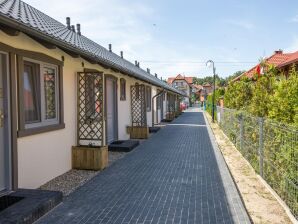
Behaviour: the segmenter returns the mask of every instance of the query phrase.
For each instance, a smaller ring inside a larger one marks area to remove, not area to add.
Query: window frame
[[[41,120],[41,112],[40,107],[41,109],[40,101],[41,103],[40,95],[41,97],[40,90],[41,92],[40,77],[40,65],[30,61],[24,61],[23,81],[24,82],[25,65],[26,66],[30,66],[33,72],[33,76],[38,76],[35,80],[31,80],[33,81],[33,85],[35,85],[37,86],[34,86],[35,96],[33,96],[35,101],[35,107],[37,114],[37,120],[33,121],[29,122],[31,123],[26,124],[26,119],[25,122],[25,126],[28,125],[34,125],[35,123],[39,123]],[[22,87],[22,91],[24,94],[24,84]],[[25,111],[24,109],[24,113],[25,115]],[[37,65],[39,66],[36,66]],[[25,116],[26,118],[26,115]]]
[[[162,92],[164,91],[160,90],[159,89],[158,94],[159,94],[161,95],[157,96],[156,100],[157,108],[156,106],[157,110],[159,110],[161,109],[161,105],[163,101],[163,93]]]
[[[22,50],[17,51],[18,75],[18,137],[22,137],[42,133],[57,130],[65,128],[64,119],[63,96],[63,62],[40,53],[30,52]],[[24,66],[26,62],[39,64],[40,68],[39,72],[40,86],[40,92],[38,98],[39,98],[40,122],[28,124],[27,125],[25,121],[24,100],[23,96],[24,80]],[[53,69],[55,70],[55,102],[56,118],[50,119],[45,119],[46,113],[46,105],[44,85],[44,74],[46,68]]]
[[[41,86],[41,94],[44,98],[45,95],[44,83],[45,68],[52,69],[55,71],[55,102],[56,118],[49,119],[45,119],[45,121],[44,122],[49,124],[54,123],[59,123],[59,106],[60,108],[59,101],[59,97],[60,93],[59,88],[59,70],[57,65],[56,65],[45,63],[42,64],[44,65],[41,70],[42,72],[41,77],[42,75]],[[44,110],[42,114],[46,115],[46,100],[44,99],[41,101],[42,110]]]
[[[126,80],[124,78],[120,78],[120,101],[126,101]]]
[[[47,126],[51,125],[55,125],[59,123],[59,102],[58,104],[59,98],[59,92],[58,85],[59,87],[58,72],[58,66],[51,64],[24,57],[23,62],[24,64],[28,62],[30,63],[39,65],[39,73],[35,74],[35,75],[39,75],[39,92],[37,93],[41,94],[36,98],[40,101],[38,103],[39,117],[40,121],[38,122],[26,123],[25,121],[25,129],[29,129],[34,128]],[[44,76],[45,68],[54,69],[55,73],[55,102],[56,118],[51,119],[47,119],[45,118],[46,114],[46,105],[44,83]],[[23,85],[22,88],[23,90]]]

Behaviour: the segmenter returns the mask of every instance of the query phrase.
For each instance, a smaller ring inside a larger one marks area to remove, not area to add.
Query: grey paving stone
[[[39,224],[46,223],[153,223],[160,223],[251,223],[223,159],[215,144],[209,128],[202,113],[195,111],[185,113],[154,135],[150,139],[139,146],[131,153],[108,168],[73,193],[58,207],[38,221]]]

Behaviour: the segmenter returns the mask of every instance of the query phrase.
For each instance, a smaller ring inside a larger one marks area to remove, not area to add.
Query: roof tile
[[[294,55],[296,53],[287,53],[275,52],[274,54],[267,58],[265,58],[265,61],[266,63],[274,65],[278,67]],[[234,79],[233,80],[233,81],[237,81],[238,80],[242,77],[245,76],[249,78],[251,78],[256,74],[256,70],[259,64],[257,64],[249,70],[245,72],[239,76]],[[297,53],[297,57],[298,59],[298,55]]]
[[[76,33],[70,30],[63,24],[45,14],[20,0],[0,0],[0,19],[4,17],[12,20],[17,23],[19,27],[29,28],[54,39],[62,44],[67,45],[70,47],[75,47],[77,50],[85,53],[91,57],[95,57],[100,62],[109,64],[112,67],[121,71],[129,74],[137,78],[150,83],[177,93],[182,94],[181,92],[170,86],[154,76],[155,75],[150,75],[144,70],[136,66],[132,63],[109,51],[103,47],[84,36]]]

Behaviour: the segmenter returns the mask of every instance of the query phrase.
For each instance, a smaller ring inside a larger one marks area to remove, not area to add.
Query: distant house
[[[297,70],[298,60],[298,51],[297,51],[293,53],[292,54],[288,59],[284,61],[280,64],[277,66],[286,77],[288,77],[289,72],[293,64],[297,65],[296,66],[296,70]]]
[[[167,79],[168,84],[177,89],[185,93],[186,97],[182,100],[188,105],[190,105],[190,99],[193,93],[193,87],[194,89],[193,82],[193,77],[187,77],[183,76],[180,74],[179,74],[175,77],[171,77]]]
[[[203,84],[201,89],[198,91],[197,95],[199,95],[200,102],[202,103],[206,101],[208,95],[209,95],[213,92],[213,88],[211,84],[210,83],[206,83],[204,84]]]
[[[267,64],[273,65],[285,72],[286,76],[288,73],[288,71],[290,67],[293,63],[297,63],[298,59],[298,51],[293,53],[283,53],[283,51],[282,50],[278,50],[274,52],[274,54],[269,57],[264,59],[264,62]],[[241,78],[245,76],[251,79],[253,78],[255,74],[262,73],[262,70],[267,68],[261,68],[263,67],[259,63],[250,69],[234,79],[231,81],[237,81],[241,79]]]

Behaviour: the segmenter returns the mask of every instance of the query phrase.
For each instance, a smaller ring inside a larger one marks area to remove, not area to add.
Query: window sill
[[[65,128],[65,124],[63,123],[59,124],[58,124],[46,126],[43,127],[33,128],[23,130],[19,130],[18,133],[18,137],[24,137],[32,135],[44,133],[57,130],[63,129]]]

